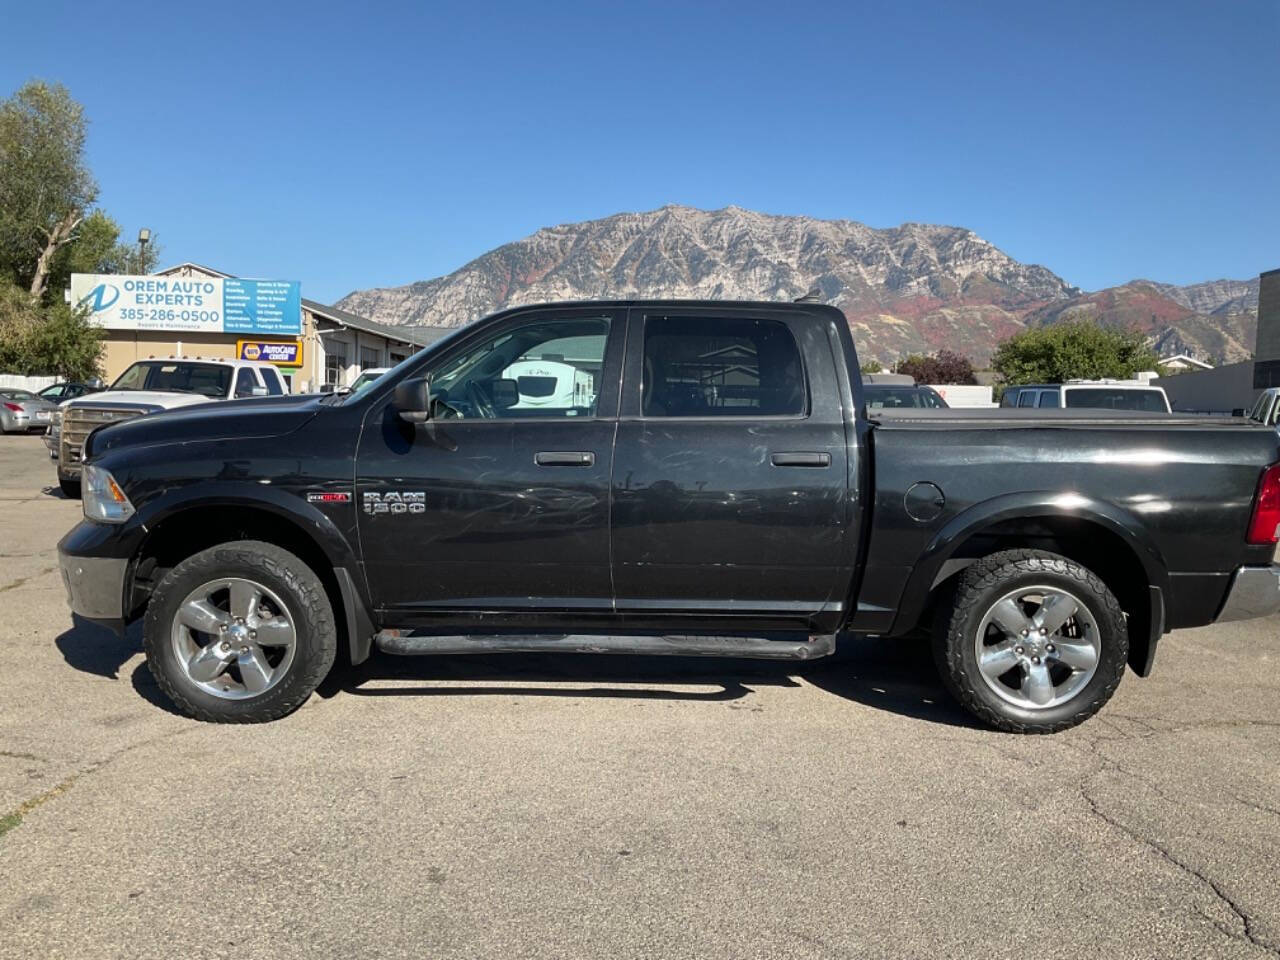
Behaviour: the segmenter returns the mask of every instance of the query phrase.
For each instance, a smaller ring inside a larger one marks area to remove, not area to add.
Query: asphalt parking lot
[[[973,727],[938,685],[926,650],[912,643],[851,642],[836,661],[799,668],[755,663],[585,657],[379,659],[335,676],[302,709],[281,722],[248,728],[209,726],[175,715],[147,673],[136,628],[123,639],[71,620],[56,567],[55,542],[79,517],[79,503],[62,499],[39,437],[0,437],[0,879],[0,957],[889,957],[1266,957],[1280,952],[1280,618],[1173,634],[1163,641],[1154,678],[1126,677],[1110,706],[1081,728],[1047,739],[1004,735]]]

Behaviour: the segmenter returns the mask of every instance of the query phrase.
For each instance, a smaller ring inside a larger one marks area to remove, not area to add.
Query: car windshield
[[[1069,388],[1065,390],[1065,404],[1066,408],[1089,409],[1105,409],[1152,412],[1169,412],[1164,395],[1161,391],[1151,389],[1097,388]]]
[[[866,406],[870,409],[933,408],[946,408],[947,404],[937,392],[928,387],[889,386],[885,385],[866,385],[863,389]]]
[[[225,364],[179,361],[156,361],[134,362],[113,384],[111,389],[117,391],[150,391],[190,393],[216,398],[226,397],[230,386],[233,368]]]
[[[389,371],[382,369],[370,370],[361,373],[352,384],[350,389],[352,393],[359,393],[371,385],[383,376]]]

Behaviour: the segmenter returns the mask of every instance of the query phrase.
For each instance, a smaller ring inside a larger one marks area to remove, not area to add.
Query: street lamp
[[[137,241],[139,250],[139,256],[138,263],[139,273],[145,272],[145,247],[152,237],[149,229],[144,227],[139,230]]]

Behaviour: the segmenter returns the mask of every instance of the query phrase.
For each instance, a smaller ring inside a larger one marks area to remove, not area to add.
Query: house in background
[[[1159,358],[1159,365],[1170,373],[1180,373],[1215,369],[1213,365],[1185,354],[1178,354],[1168,357]]]

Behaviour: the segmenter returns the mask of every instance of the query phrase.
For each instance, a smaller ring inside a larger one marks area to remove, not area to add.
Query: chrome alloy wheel
[[[1098,624],[1086,605],[1077,597],[1058,587],[1038,585],[1019,588],[1003,596],[990,607],[980,624],[975,637],[978,672],[988,687],[1005,701],[1027,710],[1040,710],[1064,704],[1083,689],[1095,675],[1101,654],[1101,641]]]
[[[293,618],[278,595],[263,585],[244,578],[223,578],[207,582],[191,591],[181,603],[174,618],[171,633],[174,654],[191,682],[199,688],[219,698],[235,700],[258,696],[274,687],[288,672],[298,643]]]

